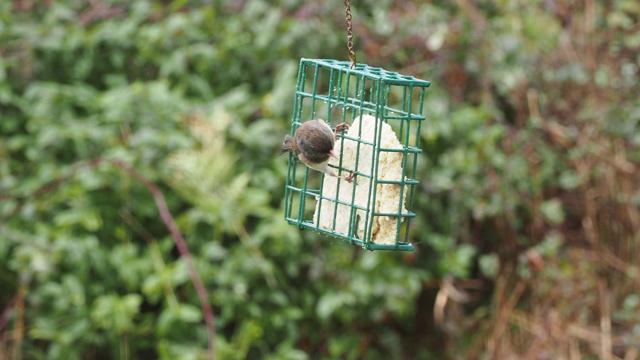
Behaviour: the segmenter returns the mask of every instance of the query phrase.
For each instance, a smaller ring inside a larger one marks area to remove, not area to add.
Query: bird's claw
[[[337,136],[338,132],[345,130],[348,130],[350,126],[346,123],[341,123],[336,126],[334,133],[335,136]]]
[[[355,178],[356,174],[355,172],[349,172],[351,173],[347,176],[343,177],[344,180],[350,183],[352,183],[354,178]]]

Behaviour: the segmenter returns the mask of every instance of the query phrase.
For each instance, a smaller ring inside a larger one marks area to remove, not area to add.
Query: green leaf
[[[320,298],[318,302],[316,307],[316,311],[318,315],[321,319],[325,319],[330,318],[335,311],[344,306],[349,306],[355,304],[355,298],[352,294],[346,293],[327,293]]]
[[[565,221],[565,214],[562,208],[562,202],[558,199],[553,199],[542,202],[540,205],[540,211],[545,220],[550,223],[555,225],[560,224]]]
[[[134,317],[138,314],[140,305],[142,301],[142,296],[135,294],[130,294],[122,297],[115,295],[106,295],[98,297],[94,302],[91,317],[94,322],[98,327],[106,330],[115,329],[118,334],[122,334],[131,331],[134,326]]]
[[[498,273],[500,269],[500,260],[497,254],[488,254],[480,256],[479,261],[479,265],[480,269],[485,277],[493,279]]]

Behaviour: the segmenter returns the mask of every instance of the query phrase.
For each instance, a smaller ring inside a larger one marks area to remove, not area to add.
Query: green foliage
[[[418,217],[409,232],[418,249],[413,253],[368,252],[290,226],[282,219],[286,159],[277,156],[283,135],[288,133],[299,57],[347,59],[343,7],[331,2],[289,0],[147,1],[48,2],[0,1],[0,313],[7,309],[7,321],[0,316],[0,358],[69,359],[104,358],[206,359],[207,332],[185,259],[180,258],[151,194],[139,181],[107,162],[95,163],[98,158],[116,159],[130,165],[160,188],[193,256],[192,260],[209,293],[215,315],[217,356],[222,359],[369,359],[392,358],[523,357],[544,344],[552,357],[568,357],[563,351],[586,339],[541,339],[526,330],[548,323],[547,312],[566,328],[600,329],[601,290],[607,286],[613,293],[610,307],[616,335],[638,335],[636,286],[640,147],[640,104],[637,20],[640,10],[635,1],[590,2],[596,9],[561,2],[436,2],[384,1],[352,4],[358,61],[427,79],[433,83],[426,96],[418,174],[421,183],[413,204]],[[430,287],[444,278],[449,279],[436,294]],[[445,313],[444,323],[435,324],[434,310]],[[514,331],[499,338],[492,338],[508,325]],[[521,299],[513,283],[528,287]],[[587,354],[600,346],[579,346]],[[443,306],[434,299],[444,295],[449,301]],[[504,348],[486,349],[484,344],[498,344]]]

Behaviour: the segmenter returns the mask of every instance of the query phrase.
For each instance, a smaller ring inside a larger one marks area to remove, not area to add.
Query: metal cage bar
[[[324,194],[324,175],[313,171],[298,169],[296,156],[290,153],[285,192],[285,220],[302,229],[311,229],[323,234],[343,239],[369,250],[389,250],[412,251],[414,246],[410,242],[410,223],[417,216],[412,211],[416,186],[420,183],[415,179],[418,155],[421,151],[419,145],[421,124],[426,118],[422,115],[425,91],[430,82],[362,64],[351,67],[351,62],[323,59],[301,59],[296,86],[292,119],[291,135],[303,122],[317,118],[315,114],[321,114],[329,124],[336,120],[340,122],[352,123],[358,119],[362,122],[363,115],[370,115],[375,117],[373,142],[362,138],[362,125],[357,135],[343,134],[338,140],[344,150],[345,141],[355,142],[355,163],[352,169],[345,169],[341,155],[337,165],[332,165],[339,174],[346,170],[355,172],[358,179],[358,185],[368,185],[367,204],[361,205],[356,203],[356,186],[352,186],[351,195],[339,200],[341,181],[336,182],[336,194]],[[401,154],[401,173],[398,180],[381,179],[379,172],[379,163],[383,153]],[[395,235],[393,244],[373,242],[374,222],[376,217],[395,218]],[[375,206],[378,196],[379,186],[400,187],[397,211],[377,211]],[[311,211],[307,208],[309,197],[316,200],[315,212],[318,220],[323,212],[323,202],[328,201],[333,205],[331,225],[323,227],[310,215]],[[397,137],[403,148],[386,148],[381,145],[383,123],[398,127]],[[339,207],[348,207],[348,232],[337,231]],[[360,159],[364,146],[373,148],[371,158]],[[360,171],[370,165],[370,174]]]

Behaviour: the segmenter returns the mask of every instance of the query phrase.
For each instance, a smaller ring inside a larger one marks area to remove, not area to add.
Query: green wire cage
[[[293,225],[345,240],[369,250],[389,250],[412,251],[415,247],[409,242],[411,221],[416,215],[412,211],[415,188],[419,182],[415,178],[419,149],[420,129],[425,118],[422,114],[425,91],[430,82],[378,68],[344,61],[313,59],[302,59],[299,67],[292,120],[291,135],[304,121],[321,118],[333,127],[344,122],[352,127],[338,135],[334,151],[339,158],[329,164],[339,173],[356,175],[352,183],[299,166],[297,157],[290,153],[285,192],[285,219]]]

